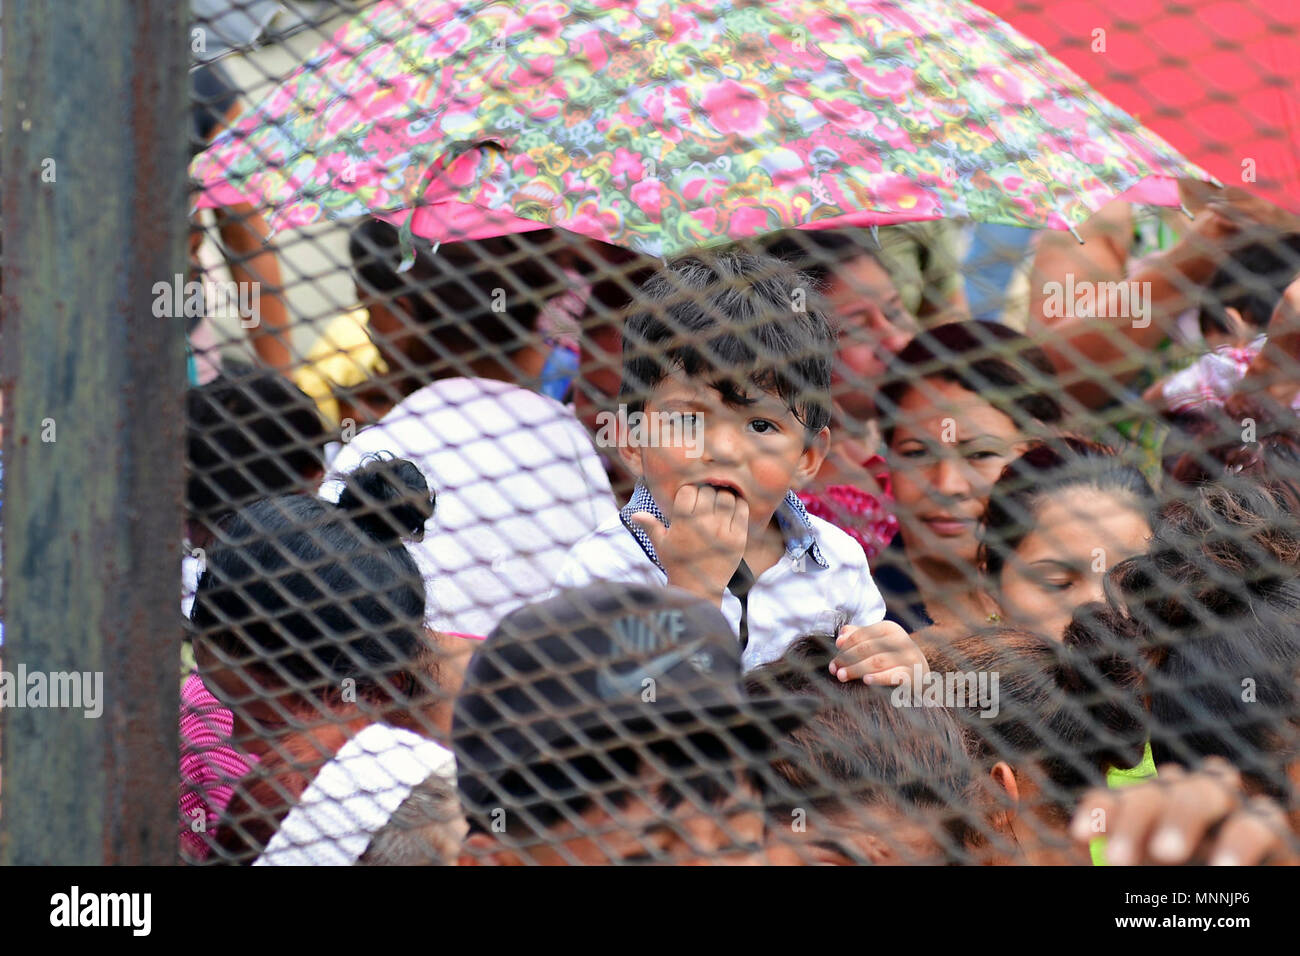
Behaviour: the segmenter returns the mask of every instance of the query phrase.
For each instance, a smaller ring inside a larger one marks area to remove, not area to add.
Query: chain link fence
[[[743,5],[344,3],[286,3],[196,4],[190,32],[190,269],[156,283],[152,315],[186,327],[184,534],[152,543],[181,563],[183,626],[165,649],[180,684],[178,857],[188,864],[723,863],[1029,864],[1295,860],[1297,841],[1300,498],[1299,204],[1277,163],[1228,180],[1242,158],[1160,138],[1055,59],[1142,35],[1143,23],[1119,18],[1054,39],[1017,6],[946,4]],[[763,147],[759,109],[789,142]],[[627,117],[654,128],[655,155]]]

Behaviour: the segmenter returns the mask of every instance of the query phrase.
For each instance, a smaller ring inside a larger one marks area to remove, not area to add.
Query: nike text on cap
[[[608,749],[612,741],[634,745],[676,740],[707,733],[749,759],[762,760],[780,736],[802,723],[815,707],[804,697],[750,697],[744,690],[740,645],[720,609],[679,589],[600,582],[515,611],[502,620],[471,661],[455,706],[452,737],[458,763],[462,796],[468,806],[485,806],[491,778],[532,766],[560,764],[575,757]]]

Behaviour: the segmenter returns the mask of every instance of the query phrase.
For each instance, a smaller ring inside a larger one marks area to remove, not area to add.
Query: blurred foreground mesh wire
[[[556,229],[438,244],[374,216],[267,234],[270,210],[249,206],[196,213],[192,246],[191,370],[188,519],[183,551],[188,655],[183,669],[181,843],[187,862],[450,864],[460,860],[543,863],[1073,863],[1105,860],[1104,839],[1078,840],[1067,829],[1087,790],[1171,779],[1217,756],[1235,767],[1234,792],[1296,818],[1300,527],[1296,421],[1300,227],[1293,215],[1239,197],[1170,210],[1115,201],[1071,234],[943,221],[880,228],[782,232],[699,255],[706,284],[691,289],[684,267]],[[675,516],[665,473],[736,498],[767,480],[793,489],[770,568],[730,577],[718,604],[646,582],[660,559],[637,538],[648,564],[599,568],[615,581],[568,589],[561,571],[579,545],[603,534],[633,542],[630,512]],[[830,320],[829,437],[803,436],[804,471],[771,476],[764,426],[744,425],[747,445],[725,447],[699,407],[676,408],[676,453],[629,437],[674,374],[732,400],[727,408],[816,387],[795,371],[821,361],[793,329],[813,314]],[[297,26],[269,25],[268,46],[196,63],[194,150],[275,88],[355,6],[290,3]],[[775,608],[812,578],[856,561],[871,569],[841,602]],[[898,686],[838,677],[853,661],[841,627],[873,628],[863,659],[897,664]],[[754,667],[730,614],[783,635],[776,654]],[[624,369],[640,349],[668,378],[631,384]],[[624,341],[626,318],[667,329],[654,343]],[[762,312],[768,287],[796,293],[779,322]],[[846,609],[880,599],[888,623],[845,619]],[[1294,829],[1284,828],[1272,861],[1296,853]]]

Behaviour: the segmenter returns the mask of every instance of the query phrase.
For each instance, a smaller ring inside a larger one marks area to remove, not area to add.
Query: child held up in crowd
[[[829,628],[841,617],[850,624],[840,634],[841,653],[831,665],[839,678],[889,684],[925,660],[899,627],[880,624],[885,610],[860,545],[839,528],[808,514],[794,492],[817,473],[829,449],[830,388],[835,339],[825,307],[807,277],[772,257],[730,252],[679,257],[643,286],[623,329],[624,398],[642,428],[626,428],[620,438],[620,458],[639,481],[623,511],[574,548],[559,575],[559,587],[578,587],[600,579],[680,587],[719,606],[739,635],[746,668],[776,659],[799,635]]]

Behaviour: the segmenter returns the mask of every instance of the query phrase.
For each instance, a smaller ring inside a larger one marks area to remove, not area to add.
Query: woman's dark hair
[[[401,272],[402,250],[397,227],[372,217],[355,228],[349,236],[349,253],[357,282],[365,292],[391,301],[401,297],[409,304],[414,324],[453,354],[485,349],[499,355],[527,344],[535,332],[540,311],[548,298],[562,290],[559,271],[547,266],[544,250],[556,240],[553,230],[442,244],[436,249],[424,238],[414,236],[415,258],[410,268]],[[505,312],[493,309],[503,291],[507,305]]]
[[[1055,495],[1075,489],[1088,489],[1130,498],[1133,506],[1153,523],[1157,506],[1156,494],[1139,469],[1107,446],[1070,436],[1035,445],[1006,467],[991,491],[981,527],[980,564],[991,579],[999,581],[1005,563],[1035,529],[1042,506]]]
[[[219,527],[218,542],[209,549],[191,613],[198,640],[206,641],[230,662],[254,668],[309,692],[338,687],[343,679],[354,679],[358,693],[383,693],[385,677],[410,675],[410,664],[423,653],[424,585],[418,568],[394,531],[395,526],[411,531],[413,514],[432,510],[432,500],[420,474],[409,461],[376,461],[350,474],[339,506],[305,494],[263,499],[226,518]]]
[[[1188,499],[1171,502],[1162,509],[1148,554],[1117,564],[1106,581],[1109,602],[1123,611],[1151,649],[1155,667],[1151,676],[1152,751],[1158,761],[1192,764],[1207,756],[1223,756],[1276,794],[1286,787],[1278,756],[1296,760],[1300,705],[1296,682],[1300,675],[1300,527],[1284,499],[1267,488],[1234,483],[1200,488]]]
[[[402,539],[422,540],[426,522],[433,516],[436,505],[436,493],[429,489],[426,480],[416,465],[408,460],[377,453],[363,457],[361,468],[342,477],[344,485],[338,500],[338,507],[349,513],[355,523],[375,539],[392,545]]]
[[[1295,585],[1297,569],[1300,564],[1300,526],[1281,495],[1246,481],[1235,481],[1194,489],[1189,495],[1168,501],[1158,512],[1147,554],[1116,565],[1106,579],[1108,599],[1151,630],[1177,629],[1180,633],[1216,625],[1219,620],[1249,615]]]
[[[253,500],[300,489],[324,468],[323,450],[329,435],[312,399],[278,373],[234,362],[226,362],[221,377],[187,392],[187,512],[193,519],[211,522]]]
[[[880,389],[878,407],[884,419],[883,436],[888,445],[900,420],[900,407],[905,394],[927,377],[952,382],[988,402],[1023,428],[1033,425],[1058,425],[1065,414],[1050,390],[1056,372],[1046,354],[1025,336],[996,322],[969,321],[939,325],[916,336],[893,358]]]
[[[1225,314],[1226,307],[1236,308],[1248,328],[1261,332],[1266,327],[1287,286],[1300,274],[1300,234],[1291,234],[1264,242],[1254,242],[1236,250],[1211,278],[1206,287],[1210,299],[1201,305],[1198,316],[1203,334],[1215,331],[1225,334],[1230,330]]]
[[[1300,420],[1292,410],[1279,408],[1264,396],[1251,396],[1244,399],[1230,417],[1224,409],[1212,406],[1205,409],[1166,414],[1165,419],[1175,428],[1165,440],[1164,471],[1179,485],[1192,486],[1222,482],[1226,476],[1243,475],[1272,486],[1295,499],[1300,509]],[[1252,441],[1243,441],[1243,424],[1253,422]]]
[[[964,844],[971,822],[961,818],[961,811],[971,803],[972,769],[959,725],[947,709],[930,707],[906,708],[893,705],[891,688],[867,686],[858,681],[840,682],[827,667],[837,654],[834,634],[805,636],[789,647],[783,657],[750,673],[746,682],[753,697],[776,692],[814,697],[822,705],[814,717],[790,733],[772,767],[779,785],[770,788],[769,805],[784,814],[797,805],[831,813],[847,807],[885,805],[906,811],[937,810],[956,847]]]
[[[1032,763],[1042,770],[1045,808],[1059,816],[1069,813],[1082,789],[1101,784],[1108,766],[1132,767],[1141,761],[1147,735],[1142,679],[1146,650],[1119,614],[1099,603],[1080,607],[1059,642],[1020,628],[996,627],[954,639],[932,656],[931,669],[937,674],[981,672],[998,675],[998,710],[991,718],[977,702],[954,711],[966,731],[970,752],[984,766],[1006,759],[1019,773]]]
[[[1254,481],[1281,502],[1284,510],[1293,515],[1300,514],[1300,431],[1296,431],[1296,422],[1291,421],[1286,428],[1259,435],[1256,442],[1240,445],[1225,455],[1226,480]]]
[[[630,409],[641,410],[649,393],[675,368],[692,378],[701,378],[718,390],[729,405],[748,405],[745,384],[778,395],[808,432],[815,434],[829,423],[831,373],[836,341],[826,307],[809,278],[777,259],[735,251],[702,252],[677,258],[640,288],[623,328],[623,396]]]

